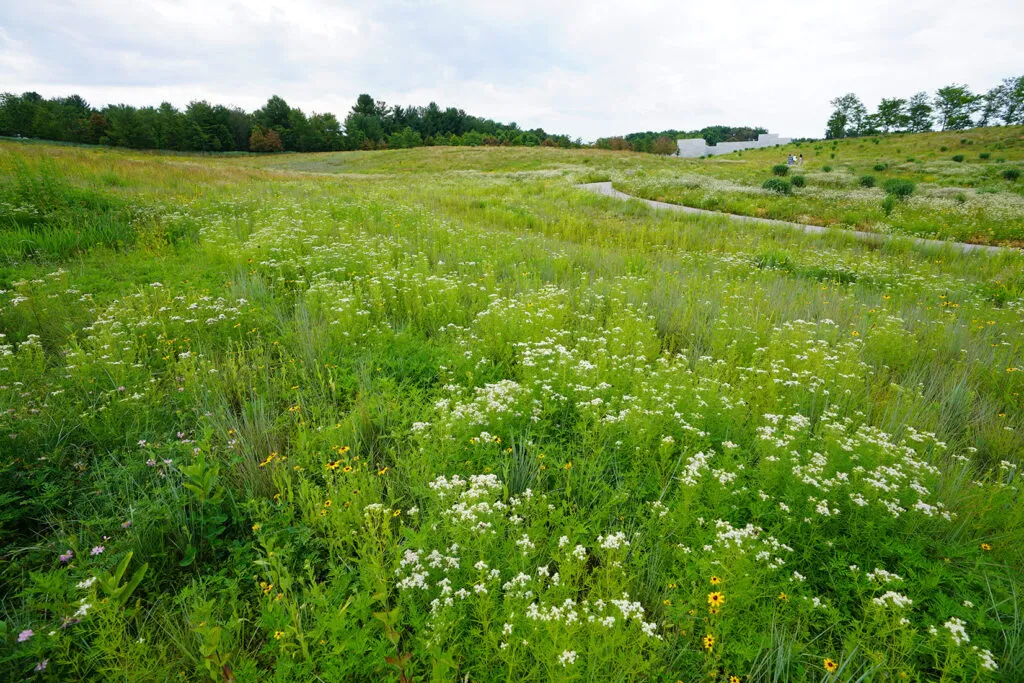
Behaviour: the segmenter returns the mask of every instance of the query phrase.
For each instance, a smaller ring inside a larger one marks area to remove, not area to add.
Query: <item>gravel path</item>
[[[578,185],[580,188],[598,194],[615,198],[642,202],[654,208],[686,213],[726,217],[737,221],[785,227],[802,231],[809,234],[843,233],[851,235],[860,240],[879,243],[897,237],[910,240],[917,245],[933,247],[951,247],[965,253],[972,252],[980,252],[994,254],[1017,250],[1002,247],[918,238],[913,238],[833,228],[789,222],[785,221],[732,214],[701,209],[634,197],[614,189],[611,182],[598,182]]]

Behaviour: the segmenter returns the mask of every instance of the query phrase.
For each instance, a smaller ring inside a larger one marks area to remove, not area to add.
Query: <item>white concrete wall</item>
[[[690,158],[727,154],[734,151],[768,147],[787,144],[791,141],[791,138],[780,137],[776,134],[759,134],[757,141],[733,142],[721,142],[714,146],[709,146],[704,139],[677,139],[677,151],[676,156]]]

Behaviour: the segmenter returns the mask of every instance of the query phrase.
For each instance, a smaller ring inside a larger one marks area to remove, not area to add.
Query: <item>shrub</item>
[[[888,163],[878,163],[873,166],[873,170],[877,172],[882,172],[888,169]],[[910,161],[910,159],[907,160]]]
[[[946,146],[941,146],[940,149],[941,152],[944,152],[948,150],[948,147]]]
[[[883,186],[885,193],[898,199],[904,199],[912,194],[915,188],[914,182],[907,180],[894,178],[886,181]]]
[[[953,162],[961,163],[963,162],[965,157],[961,154],[957,154],[952,157]]]
[[[789,169],[788,165],[784,164],[777,164],[771,167],[772,173],[776,176],[787,176]]]
[[[882,210],[887,217],[891,214],[895,207],[897,203],[897,199],[894,195],[888,194],[883,198],[881,204]]]
[[[763,183],[762,188],[774,192],[781,194],[791,194],[791,185],[788,181],[777,178],[770,178]]]
[[[1015,168],[1009,168],[1002,171],[1001,175],[1004,179],[1012,182],[1018,180],[1020,177],[1020,170]]]
[[[826,165],[822,167],[823,172],[828,173],[832,172],[832,166],[828,165]]]
[[[677,144],[672,138],[665,136],[659,136],[653,143],[651,149],[652,153],[662,155],[669,155],[674,154],[677,150]]]
[[[875,187],[875,176],[868,174],[860,177],[858,182],[861,187],[870,188]]]
[[[834,159],[836,155],[834,154],[836,153],[831,153],[830,155],[830,159]]]
[[[979,153],[979,158],[983,160],[986,160],[990,158],[990,153],[988,152],[981,152],[983,153]]]
[[[791,186],[798,188],[803,188],[805,185],[805,177],[802,175],[794,175],[791,179]]]

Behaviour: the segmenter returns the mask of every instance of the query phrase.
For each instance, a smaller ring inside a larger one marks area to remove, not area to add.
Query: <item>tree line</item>
[[[974,93],[965,85],[954,84],[938,89],[932,97],[926,92],[919,92],[908,98],[883,98],[874,113],[870,113],[856,94],[849,93],[830,101],[834,110],[827,122],[825,137],[830,139],[902,132],[929,132],[937,125],[943,130],[960,130],[977,126],[1008,125],[1024,125],[1024,76],[1006,78],[986,93]]]
[[[46,99],[33,91],[20,94],[0,93],[0,135],[38,138],[68,142],[145,149],[216,152],[237,151],[270,152],[289,151],[308,152],[418,147],[425,145],[497,145],[579,147],[581,140],[547,133],[541,128],[522,130],[514,123],[501,123],[467,114],[461,108],[440,108],[434,101],[425,107],[391,106],[366,94],[360,95],[342,123],[334,113],[305,113],[275,94],[263,107],[251,113],[239,108],[193,101],[183,111],[166,102],[157,107],[136,107],[124,104],[93,108],[79,95]]]
[[[768,133],[767,129],[760,127],[737,127],[717,125],[703,128],[699,130],[685,131],[671,129],[659,132],[638,132],[620,136],[600,138],[594,143],[595,147],[603,149],[635,151],[666,155],[673,154],[677,151],[676,139],[704,138],[710,146],[721,142],[728,142],[756,140],[759,134]]]

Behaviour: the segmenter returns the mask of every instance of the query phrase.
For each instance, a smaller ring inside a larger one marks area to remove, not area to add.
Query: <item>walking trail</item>
[[[802,231],[809,234],[820,234],[839,233],[851,235],[858,240],[879,243],[894,238],[890,235],[825,227],[707,210],[635,197],[614,189],[611,182],[597,182],[579,185],[579,188],[602,195],[627,200],[635,200],[646,204],[654,208],[686,213],[725,217],[738,221],[773,226],[779,226]],[[995,254],[1016,250],[1001,247],[918,238],[906,238],[916,245],[932,247],[950,247],[965,253],[972,252],[980,252]]]

